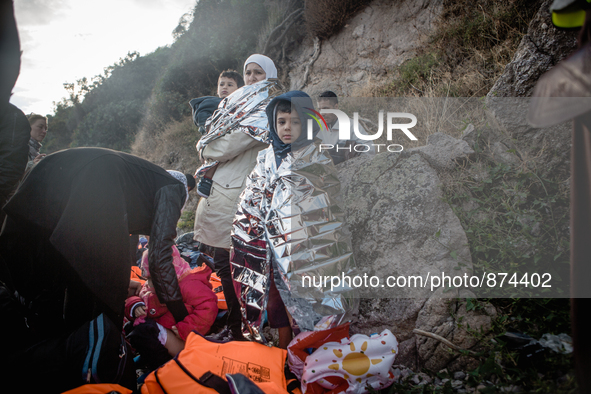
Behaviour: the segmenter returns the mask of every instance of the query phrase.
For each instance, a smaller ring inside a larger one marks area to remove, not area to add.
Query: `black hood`
[[[268,105],[266,109],[266,113],[269,120],[269,138],[275,152],[277,167],[291,150],[297,150],[312,143],[313,140],[308,139],[307,132],[308,119],[312,120],[313,130],[313,137],[315,137],[319,130],[318,124],[312,116],[315,110],[312,100],[309,95],[302,91],[294,90],[283,94],[274,98]],[[301,122],[302,130],[300,135],[297,140],[290,144],[283,143],[278,136],[275,125],[275,108],[280,101],[286,101],[290,102],[297,112]]]

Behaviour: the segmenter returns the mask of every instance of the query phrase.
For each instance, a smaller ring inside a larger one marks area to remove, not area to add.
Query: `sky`
[[[95,75],[102,74],[104,68],[117,62],[129,52],[138,51],[142,56],[151,53],[158,47],[173,44],[172,32],[183,15],[192,11],[196,0],[104,0],[99,2],[86,0],[14,0],[16,22],[19,31],[22,55],[20,75],[13,90],[11,102],[25,113],[53,114],[54,104],[68,95],[63,85],[85,77],[91,80]]]

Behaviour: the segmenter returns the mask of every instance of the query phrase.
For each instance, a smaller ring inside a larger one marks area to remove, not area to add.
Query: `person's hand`
[[[139,295],[142,285],[141,283],[133,280],[130,280],[130,283],[128,289],[128,297],[134,296],[135,295]]]
[[[176,326],[172,326],[171,329],[177,338],[181,339],[180,334],[179,336],[178,328]]]
[[[137,318],[141,317],[146,315],[145,306],[141,305],[143,306],[139,306],[134,309],[134,316]]]
[[[46,156],[46,154],[40,154],[36,156],[34,160],[33,159],[34,164],[37,164],[40,160]]]

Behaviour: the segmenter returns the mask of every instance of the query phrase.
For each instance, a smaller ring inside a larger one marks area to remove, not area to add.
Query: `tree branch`
[[[300,15],[297,14],[303,13],[305,9],[301,8],[295,11],[285,18],[282,23],[275,27],[269,34],[262,53],[267,53],[267,48],[277,45],[284,36],[291,26]],[[287,22],[288,25],[283,33],[278,40],[275,40],[272,45],[270,43],[271,37],[273,37],[275,33],[281,29]]]
[[[273,47],[279,44],[283,39],[289,30],[292,25],[296,22],[303,13],[303,9],[298,15],[296,15],[286,27],[281,36],[276,40],[272,43],[271,42],[270,47]]]
[[[481,357],[475,352],[470,350],[464,349],[456,345],[444,338],[438,335],[425,331],[418,329],[413,329],[413,333],[431,338],[439,341],[451,348],[460,352],[465,352],[469,354],[470,356],[478,358]]]
[[[303,80],[302,84],[298,90],[299,90],[303,89],[307,82],[311,67],[315,61],[316,61],[319,56],[321,48],[320,41],[319,37],[315,36],[317,37],[314,37],[314,53],[312,57],[306,66],[305,69]]]

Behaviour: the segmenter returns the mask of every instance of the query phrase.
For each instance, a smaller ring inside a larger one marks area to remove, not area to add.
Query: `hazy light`
[[[142,0],[108,0],[97,2],[74,0],[52,1],[51,5],[35,0],[20,0],[15,2],[15,13],[21,41],[22,59],[21,70],[10,101],[26,113],[34,112],[44,114],[53,113],[53,101],[58,102],[68,94],[63,87],[64,82],[72,83],[84,77],[90,79],[131,52],[136,51],[143,55],[150,53],[160,46],[170,45],[173,41],[172,32],[183,15],[193,9],[196,0],[164,0],[160,1]]]

